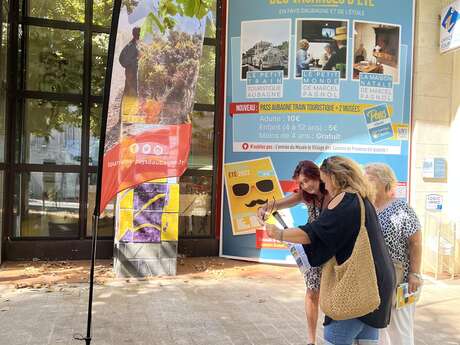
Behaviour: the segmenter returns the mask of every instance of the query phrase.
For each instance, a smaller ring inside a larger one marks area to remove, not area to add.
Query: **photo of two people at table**
[[[347,47],[351,46],[349,43],[348,22],[333,20],[297,20],[296,31],[296,77],[302,77],[302,70],[340,70],[341,79],[345,79],[347,75]],[[400,26],[379,23],[353,22],[353,40],[352,44],[353,54],[353,79],[358,80],[360,72],[386,74],[392,76],[395,83],[399,83],[399,62]]]

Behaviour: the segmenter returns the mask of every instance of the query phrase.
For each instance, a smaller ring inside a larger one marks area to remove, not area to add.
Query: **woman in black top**
[[[366,213],[366,226],[374,260],[381,303],[377,310],[356,319],[336,321],[326,316],[324,326],[324,337],[327,343],[331,344],[350,345],[357,340],[373,342],[378,340],[378,328],[384,328],[389,324],[392,294],[395,287],[395,274],[393,265],[386,247],[375,210],[368,199],[372,199],[372,192],[359,166],[353,161],[347,158],[335,156],[325,160],[321,166],[321,179],[332,197],[331,201],[316,221],[297,228],[282,230],[273,225],[265,224],[268,236],[283,241],[306,244],[305,251],[312,266],[320,266],[335,256],[339,265],[346,261],[351,255],[360,227],[360,209],[359,200],[356,194],[360,194],[364,201]]]
[[[306,205],[308,212],[308,223],[312,222],[319,217],[322,207],[328,204],[330,197],[325,189],[325,185],[320,179],[320,168],[312,161],[308,160],[304,160],[299,162],[294,171],[293,180],[298,183],[299,189],[293,193],[281,199],[270,201],[266,204],[258,209],[258,218],[262,221],[268,218],[267,213],[282,209],[293,207],[301,203]],[[311,267],[305,270],[300,264],[299,268],[303,274],[307,288],[305,296],[305,313],[307,321],[307,345],[315,345],[316,339],[316,332],[319,310],[319,295],[321,275],[321,267]],[[298,255],[304,251],[302,244],[294,244],[289,246],[289,249],[294,256],[293,251]]]

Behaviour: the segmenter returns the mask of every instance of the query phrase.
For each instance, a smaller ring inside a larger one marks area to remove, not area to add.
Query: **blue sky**
[[[263,41],[271,42],[275,47],[285,41],[289,41],[290,35],[290,20],[285,20],[281,21],[275,20],[268,20],[266,21],[251,21],[242,23],[242,30],[241,37],[242,51],[244,52],[253,47],[256,42]]]

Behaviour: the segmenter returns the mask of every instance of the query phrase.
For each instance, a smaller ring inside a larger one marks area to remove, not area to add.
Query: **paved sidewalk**
[[[263,345],[306,344],[306,335],[303,306],[304,285],[296,268],[233,262],[228,269],[226,261],[222,266],[201,272],[182,274],[172,278],[158,278],[146,281],[111,281],[96,287],[93,323],[93,345],[135,344],[140,345]],[[75,333],[85,333],[87,304],[87,284],[76,284],[54,285],[40,289],[15,289],[0,279],[0,344],[10,345],[85,344],[72,339]],[[425,286],[422,299],[418,307],[416,321],[417,345],[451,345],[460,344],[460,283],[456,281],[428,281]],[[324,344],[320,338],[318,344]]]

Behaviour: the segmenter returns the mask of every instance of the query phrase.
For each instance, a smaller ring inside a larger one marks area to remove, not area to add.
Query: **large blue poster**
[[[231,185],[231,177],[244,176],[244,162],[269,157],[284,192],[288,193],[293,170],[299,161],[308,159],[320,164],[324,158],[335,154],[344,155],[363,164],[382,161],[393,167],[400,182],[399,195],[406,198],[408,180],[413,48],[414,0],[228,0],[227,11],[226,73],[224,164],[241,162],[241,171],[227,169],[228,176],[224,176],[226,187],[223,192],[223,218],[221,244],[221,256],[269,262],[293,261],[288,250],[259,240],[257,225],[243,233],[232,232],[232,223],[239,223],[229,208],[229,196],[236,203],[238,196],[227,193],[242,192]],[[307,220],[305,206],[291,209],[288,219],[291,225],[305,224]],[[246,218],[254,215],[262,199],[247,203]],[[267,172],[259,171],[260,180]]]

